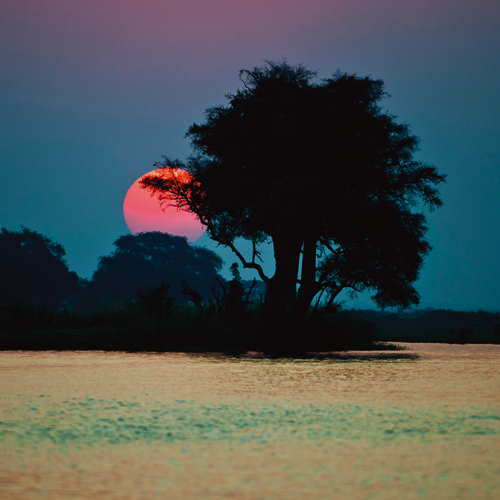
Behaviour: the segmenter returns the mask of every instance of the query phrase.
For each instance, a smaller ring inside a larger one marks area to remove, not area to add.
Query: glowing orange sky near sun
[[[159,200],[156,196],[151,197],[150,192],[141,188],[139,183],[144,176],[152,174],[156,172],[166,174],[161,170],[155,170],[145,174],[135,181],[129,189],[125,197],[123,205],[123,210],[125,221],[128,227],[133,234],[137,234],[144,232],[157,231],[174,235],[187,237],[190,243],[200,238],[204,231],[204,227],[194,215],[185,211],[173,207],[161,208]],[[181,171],[185,175],[190,175],[185,172]]]

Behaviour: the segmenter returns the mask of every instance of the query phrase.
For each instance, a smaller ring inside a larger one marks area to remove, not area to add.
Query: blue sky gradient
[[[383,79],[391,98],[384,102],[388,110],[408,125],[422,141],[418,158],[435,165],[449,178],[441,193],[446,206],[428,216],[432,250],[418,284],[423,307],[500,310],[500,4],[495,0],[376,1],[362,0],[337,1],[317,0],[238,1],[78,0],[69,3],[56,0],[0,1],[0,224],[7,229],[18,229],[22,225],[51,236],[65,247],[70,268],[83,277],[90,277],[100,256],[111,253],[113,240],[128,232],[121,208],[128,187],[165,154],[185,160],[189,152],[189,142],[183,137],[191,123],[202,120],[204,108],[223,103],[225,94],[239,87],[238,71],[285,55],[292,64],[302,63],[326,78],[338,69]],[[228,266],[236,260],[229,252],[221,252]],[[205,236],[198,242],[220,251]]]

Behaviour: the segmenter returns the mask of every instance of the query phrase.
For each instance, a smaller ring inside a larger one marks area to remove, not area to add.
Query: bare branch
[[[249,289],[246,295],[245,306],[248,307],[250,296],[253,289],[257,282],[257,281],[254,277],[252,284]]]
[[[325,292],[326,288],[327,287],[322,287],[322,288],[316,303],[313,309],[312,314],[313,314],[316,312],[319,305],[324,292]]]
[[[252,240],[253,249],[252,262],[253,263],[255,263],[255,259],[258,258],[262,263],[263,261],[263,259],[261,257],[261,252],[257,251],[257,246],[255,240]]]
[[[343,281],[342,283],[335,288],[334,289],[330,289],[330,297],[328,303],[327,302],[327,307],[331,307],[335,299],[346,286],[349,286],[347,282],[348,281]]]
[[[240,260],[244,268],[251,268],[257,270],[260,277],[264,283],[268,284],[270,280],[263,271],[262,266],[254,262],[248,262],[239,251],[232,242],[226,241],[220,241],[216,239],[214,240],[230,248]]]
[[[339,254],[339,250],[338,249],[334,249],[330,241],[325,239],[320,242],[323,243],[324,246],[328,248],[332,254],[337,255]]]

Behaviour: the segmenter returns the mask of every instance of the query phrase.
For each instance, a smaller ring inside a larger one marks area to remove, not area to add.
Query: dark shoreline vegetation
[[[343,310],[310,316],[299,338],[290,338],[290,344],[277,349],[270,344],[260,321],[260,306],[252,304],[239,319],[218,316],[216,311],[209,307],[197,308],[191,305],[168,303],[165,307],[147,311],[143,304],[130,301],[112,303],[105,303],[91,312],[82,313],[64,309],[52,311],[45,307],[19,303],[9,306],[0,306],[0,350],[90,350],[144,352],[218,352],[235,355],[243,355],[248,352],[265,352],[272,356],[325,357],[320,353],[353,350],[401,350],[398,346],[386,342],[422,342],[500,344],[500,314],[481,311],[469,312],[430,309],[403,313],[387,313],[370,310]],[[467,327],[468,334],[465,339],[459,339],[459,331]]]
[[[235,317],[230,309],[218,310],[210,304],[205,307],[198,308],[192,305],[169,303],[150,311],[141,303],[130,301],[104,303],[93,311],[82,313],[67,310],[51,311],[46,308],[19,303],[9,307],[0,307],[0,350],[76,350],[190,352],[224,352],[238,355],[251,351],[278,351],[289,354],[297,354],[309,351],[325,351],[384,348],[375,344],[373,338],[374,324],[360,317],[350,317],[349,312],[340,312],[331,317],[320,317],[309,320],[303,335],[307,340],[291,349],[289,345],[277,349],[269,344],[269,338],[260,320],[260,306],[256,303],[251,305]]]

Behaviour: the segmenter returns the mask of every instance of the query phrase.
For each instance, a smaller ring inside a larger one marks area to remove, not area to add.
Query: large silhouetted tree
[[[12,231],[2,228],[0,232],[0,305],[10,305],[18,301],[51,307],[59,307],[65,298],[79,291],[80,287],[79,279],[76,273],[69,271],[65,258],[65,250],[60,244],[55,242],[50,238],[35,231],[25,228],[20,231]]]
[[[222,259],[215,253],[205,248],[189,245],[186,238],[158,232],[149,232],[136,235],[123,235],[114,242],[116,248],[111,255],[101,257],[98,266],[89,285],[89,292],[103,299],[110,300],[129,300],[139,298],[138,291],[148,287],[157,287],[163,282],[169,283],[169,294],[181,301],[187,301],[188,297],[182,294],[181,280],[185,282],[205,299],[212,295],[212,286],[218,286],[217,277],[222,265]]]
[[[282,61],[239,72],[243,87],[228,97],[228,104],[207,109],[205,123],[192,125],[187,134],[196,153],[185,163],[167,158],[156,167],[184,168],[193,175],[190,183],[149,176],[142,185],[165,201],[194,213],[205,224],[212,239],[231,248],[245,267],[255,269],[267,286],[264,309],[273,324],[299,324],[305,316],[315,296],[323,291],[333,300],[343,289],[375,291],[374,300],[380,305],[404,308],[418,303],[419,297],[414,287],[424,258],[431,248],[425,238],[426,220],[422,212],[424,205],[431,209],[442,205],[436,186],[446,179],[434,167],[414,160],[418,141],[409,128],[381,109],[379,102],[386,96],[383,81],[338,72],[328,79],[316,81],[314,72]],[[274,247],[275,273],[268,277],[259,263],[259,244],[270,241]],[[253,242],[253,255],[246,259],[235,246],[239,237]]]

